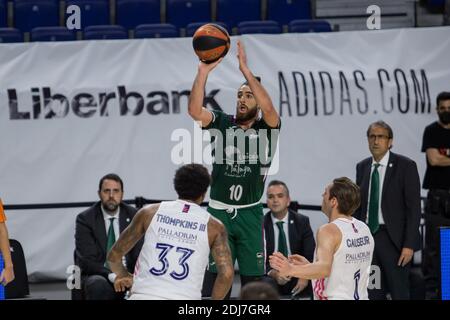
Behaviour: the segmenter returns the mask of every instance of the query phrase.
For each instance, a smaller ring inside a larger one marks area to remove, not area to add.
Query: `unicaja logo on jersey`
[[[241,153],[239,149],[238,149],[234,146],[233,146],[230,145],[225,148],[225,152],[226,158],[232,158],[235,154],[239,156],[240,156]]]
[[[191,163],[201,163],[207,165],[217,164],[238,165],[259,165],[262,176],[278,174],[279,164],[279,147],[278,143],[279,129],[260,129],[257,133],[254,129],[243,130],[239,128],[235,129],[227,129],[225,133],[216,129],[201,130],[201,125],[194,123],[193,134],[188,129],[182,128],[178,128],[172,132],[170,139],[177,143],[172,147],[171,154],[171,160],[176,165],[183,165]]]

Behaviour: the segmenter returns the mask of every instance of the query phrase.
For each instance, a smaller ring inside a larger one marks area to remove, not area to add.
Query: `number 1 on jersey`
[[[360,270],[357,270],[354,275],[355,285],[354,298],[355,300],[359,300],[360,298],[359,299],[358,289],[360,277],[361,277]]]

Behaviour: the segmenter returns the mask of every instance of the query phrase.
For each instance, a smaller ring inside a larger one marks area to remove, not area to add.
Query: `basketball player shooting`
[[[367,289],[369,281],[370,270],[374,247],[374,241],[370,231],[366,224],[350,216],[360,206],[360,194],[359,187],[348,178],[344,177],[335,180],[327,186],[323,195],[322,210],[329,219],[329,223],[319,228],[317,235],[317,246],[313,263],[309,263],[307,259],[299,255],[285,257],[277,251],[269,257],[270,266],[279,271],[282,277],[294,277],[313,280],[314,300],[368,300],[368,293]]]
[[[263,157],[268,154],[273,158],[276,148],[272,143],[272,135],[277,135],[280,127],[280,119],[269,95],[258,79],[253,75],[247,64],[247,57],[242,43],[237,41],[239,68],[246,81],[237,90],[236,115],[229,115],[217,110],[211,111],[203,106],[205,87],[209,73],[224,59],[208,64],[200,61],[189,99],[188,110],[190,116],[206,130],[210,130],[211,134],[222,134],[223,145],[215,148],[210,199],[208,210],[212,215],[224,223],[228,231],[230,247],[232,251],[233,262],[238,261],[242,286],[263,276],[265,272],[265,266],[263,224],[263,209],[260,201],[263,194],[266,175],[270,165],[270,161],[262,162]],[[212,283],[216,273],[216,267],[214,260],[210,259],[204,293],[205,297],[209,295],[208,283]],[[258,147],[241,150],[241,146],[248,146],[252,143],[259,147],[267,141],[264,148]],[[227,142],[227,134],[238,138]],[[222,161],[217,160],[219,152],[222,152]],[[236,142],[241,138],[245,143],[241,144]],[[262,117],[258,117],[261,110]]]
[[[198,205],[203,201],[210,182],[210,176],[206,168],[198,164],[191,164],[180,167],[176,172],[174,180],[174,187],[179,197],[178,200],[165,202],[145,207],[138,211],[131,223],[120,236],[108,255],[108,259],[112,272],[118,274],[113,286],[117,292],[122,292],[131,287],[131,300],[161,300],[165,299],[188,300],[200,299],[204,273],[210,252],[215,259],[218,273],[212,293],[212,299],[223,299],[232,285],[234,270],[231,260],[231,255],[227,240],[227,233],[222,223],[213,217]],[[134,276],[128,273],[122,263],[122,258],[145,234],[145,240],[135,268]]]

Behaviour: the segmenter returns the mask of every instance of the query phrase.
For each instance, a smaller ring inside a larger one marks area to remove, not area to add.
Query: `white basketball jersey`
[[[368,300],[368,294],[367,289],[369,281],[370,270],[374,247],[374,240],[368,227],[366,224],[354,218],[351,220],[344,218],[339,218],[332,222],[338,227],[342,234],[342,240],[333,258],[332,270],[328,278],[312,280],[314,295],[314,299],[319,300]]]
[[[136,265],[130,299],[151,299],[160,300],[164,299],[183,300],[201,299],[201,289],[210,251],[208,239],[208,230],[207,226],[210,216],[208,212],[196,204],[180,200],[166,202],[162,202],[158,210],[155,214],[145,234],[145,240]]]

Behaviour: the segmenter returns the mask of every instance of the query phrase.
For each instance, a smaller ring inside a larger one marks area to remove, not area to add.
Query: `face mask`
[[[450,111],[444,111],[446,112],[442,112],[438,113],[438,115],[440,122],[442,122],[444,125],[448,125],[450,122]]]

